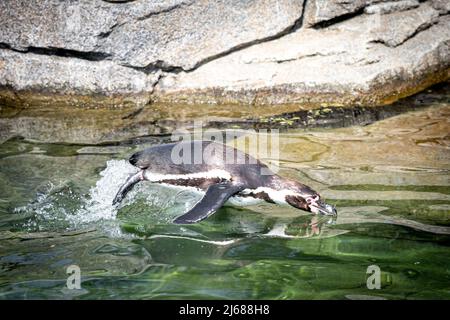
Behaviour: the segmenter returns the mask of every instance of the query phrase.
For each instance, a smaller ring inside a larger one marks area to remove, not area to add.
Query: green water
[[[144,184],[133,190],[119,210],[115,211],[109,204],[119,185],[132,169],[124,160],[132,153],[147,146],[167,141],[168,137],[156,137],[139,144],[84,145],[40,143],[14,137],[0,144],[0,298],[5,299],[250,299],[450,299],[450,195],[449,104],[441,104],[378,122],[368,126],[337,129],[289,130],[280,136],[281,174],[301,181],[318,190],[329,203],[336,205],[339,215],[335,220],[268,203],[243,207],[228,205],[210,218],[198,224],[185,226],[173,225],[171,221],[200,199],[198,194]],[[70,265],[79,265],[82,277],[80,290],[66,289],[66,268]],[[367,267],[377,265],[381,271],[381,289],[367,289]]]

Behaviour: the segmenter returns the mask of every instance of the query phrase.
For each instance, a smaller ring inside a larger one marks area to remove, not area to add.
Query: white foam
[[[116,219],[117,209],[111,204],[117,192],[128,176],[137,172],[137,169],[124,160],[109,160],[106,167],[100,174],[101,178],[96,183],[96,185],[90,189],[89,196],[84,205],[76,214],[69,217],[70,221],[75,224],[86,223],[102,220],[112,220]]]

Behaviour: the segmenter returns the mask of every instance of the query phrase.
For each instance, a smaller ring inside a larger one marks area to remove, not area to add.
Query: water
[[[200,194],[142,183],[130,193],[119,208],[112,207],[111,202],[121,183],[135,169],[124,160],[134,151],[167,140],[156,136],[142,144],[118,144],[88,145],[40,143],[13,137],[0,145],[0,299],[54,298],[67,299],[197,299],[366,299],[373,298],[396,299],[450,299],[450,150],[450,103],[436,103],[427,108],[399,115],[370,125],[335,129],[288,130],[281,134],[281,174],[299,180],[319,191],[329,203],[336,205],[339,214],[336,220],[266,203],[242,207],[228,205],[210,218],[196,225],[175,225],[170,222],[197,202]],[[66,289],[66,267],[73,264],[79,265],[82,275],[82,290]],[[367,267],[375,264],[381,268],[381,290],[369,290],[366,285]]]

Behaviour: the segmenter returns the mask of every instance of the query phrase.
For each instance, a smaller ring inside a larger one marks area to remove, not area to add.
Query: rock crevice
[[[111,55],[105,53],[92,51],[94,52],[77,51],[69,49],[59,48],[45,47],[41,48],[32,46],[18,49],[14,48],[9,45],[5,43],[0,43],[0,49],[5,49],[13,51],[20,53],[29,53],[41,55],[74,58],[91,61],[99,61],[106,60],[110,59]]]

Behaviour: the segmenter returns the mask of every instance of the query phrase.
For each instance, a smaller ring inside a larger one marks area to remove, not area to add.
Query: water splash
[[[103,226],[98,221],[111,221],[115,220],[117,213],[117,209],[112,204],[112,199],[120,186],[129,174],[136,172],[136,168],[132,166],[124,160],[111,160],[107,162],[106,167],[100,174],[101,178],[96,183],[86,194],[79,186],[69,180],[61,181],[57,183],[48,182],[37,195],[35,199],[27,205],[15,209],[14,212],[30,218],[22,225],[29,231],[51,231],[65,229],[78,229],[95,223],[95,227]]]
[[[105,232],[112,237],[125,237],[120,224],[128,221],[145,224],[160,224],[171,223],[174,218],[190,209],[200,198],[201,194],[192,190],[175,189],[149,183],[139,183],[118,206],[113,206],[112,201],[120,187],[129,176],[136,173],[138,169],[124,160],[108,160],[105,169],[100,172],[100,177],[96,184],[90,188],[88,192],[83,192],[72,181],[64,181],[58,184],[49,183],[37,196],[33,202],[24,207],[16,208],[15,212],[27,216],[31,216],[24,225],[28,231],[48,231],[66,229],[80,229],[88,227],[94,227]]]
[[[127,178],[128,176],[137,172],[137,169],[124,160],[109,160],[106,167],[100,174],[101,178],[96,183],[95,187],[91,188],[89,192],[89,196],[85,199],[82,207],[74,215],[68,216],[68,220],[71,221],[74,226],[104,220],[115,220],[117,213],[117,207],[113,206],[112,202],[117,191]]]

